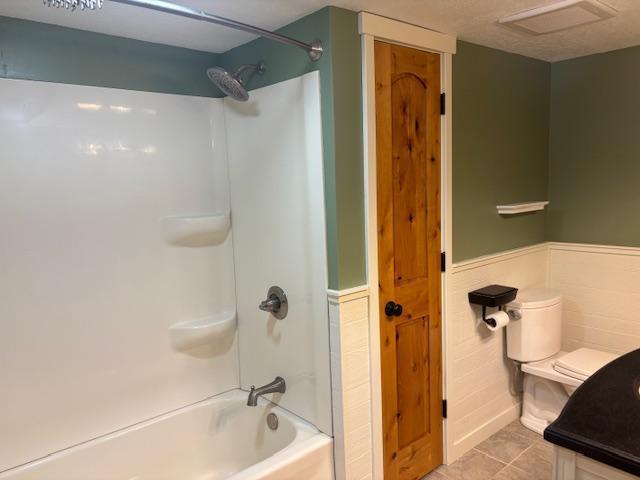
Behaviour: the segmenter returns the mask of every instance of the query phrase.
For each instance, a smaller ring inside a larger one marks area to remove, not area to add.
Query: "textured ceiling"
[[[513,31],[496,23],[498,18],[540,5],[554,3],[547,0],[229,0],[172,0],[176,3],[197,8],[268,29],[276,29],[327,5],[334,5],[357,11],[364,10],[458,36],[462,40],[549,61],[555,61],[633,46],[640,45],[640,0],[606,0],[606,3],[619,11],[619,16],[601,22],[542,36],[531,36]],[[21,18],[136,39],[219,53],[251,40],[252,36],[234,30],[106,1],[100,12],[70,12],[43,7],[42,0],[0,0],[0,15]]]

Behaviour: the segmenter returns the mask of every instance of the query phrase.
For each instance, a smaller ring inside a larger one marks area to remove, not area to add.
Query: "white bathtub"
[[[332,439],[294,415],[262,399],[257,407],[246,407],[247,392],[234,390],[210,399],[51,455],[0,474],[0,480],[217,480],[221,479],[244,480],[328,480],[333,478]],[[269,413],[277,414],[279,425],[275,431],[268,428],[266,420]]]

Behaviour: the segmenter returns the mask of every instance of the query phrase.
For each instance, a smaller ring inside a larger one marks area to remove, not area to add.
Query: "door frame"
[[[379,480],[383,479],[383,447],[382,404],[379,313],[377,216],[375,68],[374,41],[378,40],[440,54],[441,62],[441,91],[446,94],[445,113],[441,123],[441,224],[442,251],[446,253],[446,271],[442,276],[442,396],[447,397],[447,373],[449,369],[446,346],[447,331],[448,277],[451,273],[452,198],[452,57],[456,50],[456,37],[361,11],[358,16],[359,30],[361,37],[362,60],[363,126],[367,258],[367,283],[369,287],[369,340],[373,461],[373,478]],[[448,456],[447,423],[443,420],[443,450],[445,462]]]

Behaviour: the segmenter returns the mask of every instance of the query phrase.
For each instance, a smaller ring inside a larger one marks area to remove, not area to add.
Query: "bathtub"
[[[247,392],[234,390],[133,426],[50,455],[0,474],[0,480],[256,480],[328,480],[333,478],[332,439],[298,417],[262,399],[257,407],[246,407]],[[267,417],[271,412],[277,416],[279,426],[273,431],[267,424]]]

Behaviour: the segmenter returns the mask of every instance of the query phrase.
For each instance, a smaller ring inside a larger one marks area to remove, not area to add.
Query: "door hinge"
[[[445,93],[441,93],[440,98],[440,111],[441,115],[445,115],[446,113],[446,95]]]
[[[441,255],[441,272],[445,272],[446,270],[446,252],[442,252]]]
[[[444,399],[442,401],[442,417],[446,419],[447,417],[447,401],[448,400]]]

